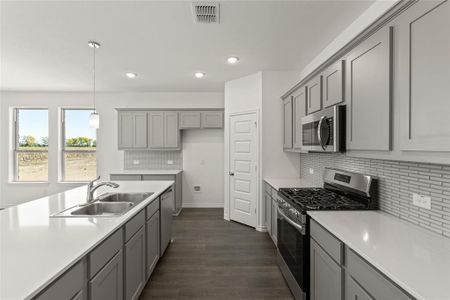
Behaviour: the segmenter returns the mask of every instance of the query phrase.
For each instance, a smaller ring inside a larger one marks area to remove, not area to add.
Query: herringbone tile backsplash
[[[181,151],[124,151],[124,169],[127,170],[178,170],[183,169],[183,156]],[[170,159],[174,163],[170,165],[167,163]],[[133,161],[139,161],[139,164],[134,164]]]
[[[323,185],[322,174],[325,167],[329,167],[362,173],[378,177],[379,183],[378,187],[379,193],[379,208],[388,213],[437,233],[450,237],[450,165],[443,165],[370,159],[350,157],[343,154],[307,153],[309,154],[301,154],[301,177],[319,185]],[[412,193],[417,193],[422,195],[431,196],[432,204],[431,210],[423,209],[412,205]],[[309,173],[310,168],[314,168],[314,174]]]

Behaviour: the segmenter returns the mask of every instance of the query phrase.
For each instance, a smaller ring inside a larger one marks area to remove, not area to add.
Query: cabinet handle
[[[231,176],[234,176],[235,175],[234,172],[229,172],[230,177]]]

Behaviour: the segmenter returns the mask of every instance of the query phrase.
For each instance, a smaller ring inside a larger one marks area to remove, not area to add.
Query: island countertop
[[[86,186],[80,187],[8,208],[0,211],[0,299],[14,300],[19,299],[28,299],[34,296],[97,246],[107,237],[150,203],[175,182],[171,181],[146,181],[142,182],[124,181],[116,181],[121,186],[117,189],[101,188],[103,192],[111,191],[116,192],[155,192],[151,196],[121,216],[109,217],[49,218],[50,215],[84,202],[86,198]]]

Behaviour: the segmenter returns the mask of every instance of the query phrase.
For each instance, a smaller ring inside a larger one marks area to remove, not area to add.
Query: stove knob
[[[299,216],[299,212],[295,209],[291,208],[289,211],[293,216],[298,217]]]

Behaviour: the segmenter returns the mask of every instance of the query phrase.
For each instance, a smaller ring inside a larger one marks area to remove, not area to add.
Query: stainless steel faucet
[[[97,177],[97,178],[89,182],[87,186],[87,194],[86,201],[85,205],[87,205],[94,201],[94,199],[93,195],[96,189],[97,190],[99,187],[104,186],[108,186],[114,188],[118,188],[119,186],[119,184],[112,182],[101,182],[96,184],[94,183],[100,179],[100,176]]]

